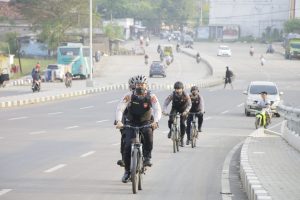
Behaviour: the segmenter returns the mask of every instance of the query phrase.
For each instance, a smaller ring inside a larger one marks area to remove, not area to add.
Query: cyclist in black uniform
[[[184,145],[183,140],[184,135],[185,133],[185,129],[186,127],[185,122],[187,118],[187,115],[191,107],[191,100],[188,94],[185,93],[183,83],[179,81],[174,84],[174,91],[165,99],[163,107],[163,114],[167,116],[167,108],[170,102],[172,101],[172,107],[170,113],[168,124],[168,126],[170,130],[168,134],[168,138],[171,138],[171,125],[173,124],[176,112],[181,114],[180,119],[180,126],[181,138],[180,145],[182,146]]]
[[[198,119],[198,132],[202,132],[201,128],[202,128],[203,119],[204,109],[204,101],[203,97],[199,94],[199,90],[197,86],[193,86],[191,89],[190,99],[191,97],[192,106],[189,112],[194,113],[200,113],[195,115]],[[190,139],[190,133],[191,123],[193,119],[193,115],[189,115],[187,119],[187,130],[186,128],[187,138],[186,145],[189,145]]]
[[[156,96],[147,90],[147,81],[146,76],[140,75],[135,77],[135,91],[127,93],[118,105],[116,113],[116,128],[122,128],[123,126],[122,119],[124,110],[127,108],[128,110],[127,119],[128,117],[128,124],[132,126],[141,126],[151,124],[152,128],[143,128],[141,131],[143,135],[143,141],[144,166],[152,166],[151,159],[152,155],[151,154],[153,147],[153,130],[158,128],[158,122],[161,117],[161,108],[158,100]],[[135,134],[134,130],[129,128],[124,128],[125,140],[125,146],[123,156],[125,163],[125,172],[122,178],[122,182],[127,183],[130,177],[130,170],[131,148],[131,143],[133,138],[135,138]],[[154,122],[151,121],[152,113],[154,118]]]

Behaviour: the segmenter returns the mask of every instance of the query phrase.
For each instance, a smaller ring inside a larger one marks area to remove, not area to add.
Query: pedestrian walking
[[[224,80],[225,78],[224,85],[224,89],[225,89],[227,84],[230,84],[232,89],[233,89],[232,80],[233,76],[234,76],[232,71],[228,69],[230,68],[227,66],[226,67],[225,77]]]

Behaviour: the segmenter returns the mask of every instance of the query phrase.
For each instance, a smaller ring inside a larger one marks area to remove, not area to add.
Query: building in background
[[[300,0],[290,0],[290,19],[294,19],[296,18],[300,19]]]
[[[268,29],[278,29],[280,32],[283,28],[283,25],[285,21],[289,19],[290,12],[290,4],[288,0],[227,0],[210,0],[209,25],[238,25],[240,28],[240,35],[245,36],[262,37],[263,33]]]

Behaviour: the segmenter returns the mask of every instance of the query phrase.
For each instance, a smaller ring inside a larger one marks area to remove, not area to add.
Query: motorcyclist
[[[251,44],[250,49],[250,51],[249,52],[252,57],[254,54],[254,48]]]
[[[180,51],[180,47],[179,43],[177,43],[176,48],[176,52],[179,52]]]
[[[41,80],[40,70],[39,69],[41,68],[37,67],[36,67],[32,75],[33,81],[32,85],[32,89],[34,89],[35,85],[36,83],[38,88],[39,86],[40,88]]]
[[[201,59],[199,52],[197,52],[196,57],[196,62],[199,63]]]
[[[151,124],[152,128],[143,128],[141,131],[143,135],[143,143],[144,147],[143,151],[144,157],[144,166],[152,166],[151,159],[151,154],[153,146],[153,130],[158,128],[158,123],[161,117],[161,108],[158,100],[156,95],[147,90],[147,79],[144,75],[139,75],[135,77],[135,89],[133,92],[129,92],[124,96],[120,102],[117,107],[116,114],[116,128],[121,128],[124,126],[122,122],[123,113],[126,108],[129,110],[127,116],[128,120],[128,124],[132,126],[141,126]],[[130,177],[130,169],[131,143],[133,138],[135,138],[135,133],[133,129],[129,128],[124,128],[125,140],[125,146],[123,154],[124,159],[125,163],[125,172],[122,178],[122,182],[127,183]],[[153,111],[154,122],[151,123],[151,117]]]
[[[184,145],[183,140],[184,135],[185,133],[185,129],[186,127],[185,122],[187,118],[187,115],[192,106],[190,97],[189,95],[185,93],[183,83],[179,81],[177,81],[174,85],[174,91],[165,99],[163,107],[163,114],[168,116],[167,112],[167,108],[171,101],[172,101],[172,107],[169,115],[168,126],[170,130],[168,134],[168,138],[171,138],[171,127],[174,121],[175,115],[180,112],[180,130],[181,134],[180,145],[182,146]]]
[[[258,102],[257,100],[257,104],[258,108],[265,109],[266,113],[266,119],[262,119],[269,124],[271,123],[271,102],[268,100],[267,93],[266,91],[262,91],[260,94],[261,96],[261,98]]]
[[[147,66],[148,62],[149,57],[146,53],[144,57],[145,63]]]
[[[157,53],[160,54],[161,52],[161,46],[159,44],[157,48]]]
[[[120,129],[121,134],[120,151],[122,158],[122,159],[117,161],[117,164],[121,166],[122,167],[124,167],[125,166],[123,152],[124,154],[125,142],[125,138],[124,129]],[[135,76],[132,77],[128,80],[129,90],[131,92],[135,90]],[[123,113],[122,122],[124,124],[126,124],[126,117],[128,113],[128,109],[126,108]],[[117,121],[116,123],[116,120],[114,125],[116,125]]]
[[[192,86],[190,92],[191,90],[190,99],[191,97],[192,106],[190,110],[188,111],[191,113],[199,113],[195,115],[198,119],[198,132],[202,132],[202,128],[204,109],[204,101],[203,97],[199,94],[199,90],[197,86]],[[189,145],[190,139],[190,133],[191,123],[193,119],[193,115],[189,114],[187,120],[187,127],[186,131],[187,135],[186,145]]]

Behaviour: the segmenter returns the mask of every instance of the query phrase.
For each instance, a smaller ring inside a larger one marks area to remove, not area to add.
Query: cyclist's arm
[[[151,102],[153,111],[154,121],[155,122],[157,122],[158,123],[161,118],[161,113],[162,113],[160,104],[156,96],[157,95],[152,94],[151,97]]]
[[[204,108],[205,110],[204,104],[205,106],[204,101],[204,100],[202,96],[200,96],[200,109],[203,114],[204,112]]]
[[[187,99],[187,109],[186,107],[185,112],[187,112],[187,114],[190,110],[192,106],[192,104],[191,99],[189,95],[186,95]]]
[[[123,114],[130,101],[131,97],[131,95],[130,95],[131,93],[127,93],[121,100],[118,104],[117,106],[115,120],[116,118],[117,123],[119,121],[122,121]]]
[[[165,100],[163,106],[163,112],[166,113],[167,113],[167,108],[170,103],[171,102],[173,98],[173,94],[169,95]]]

